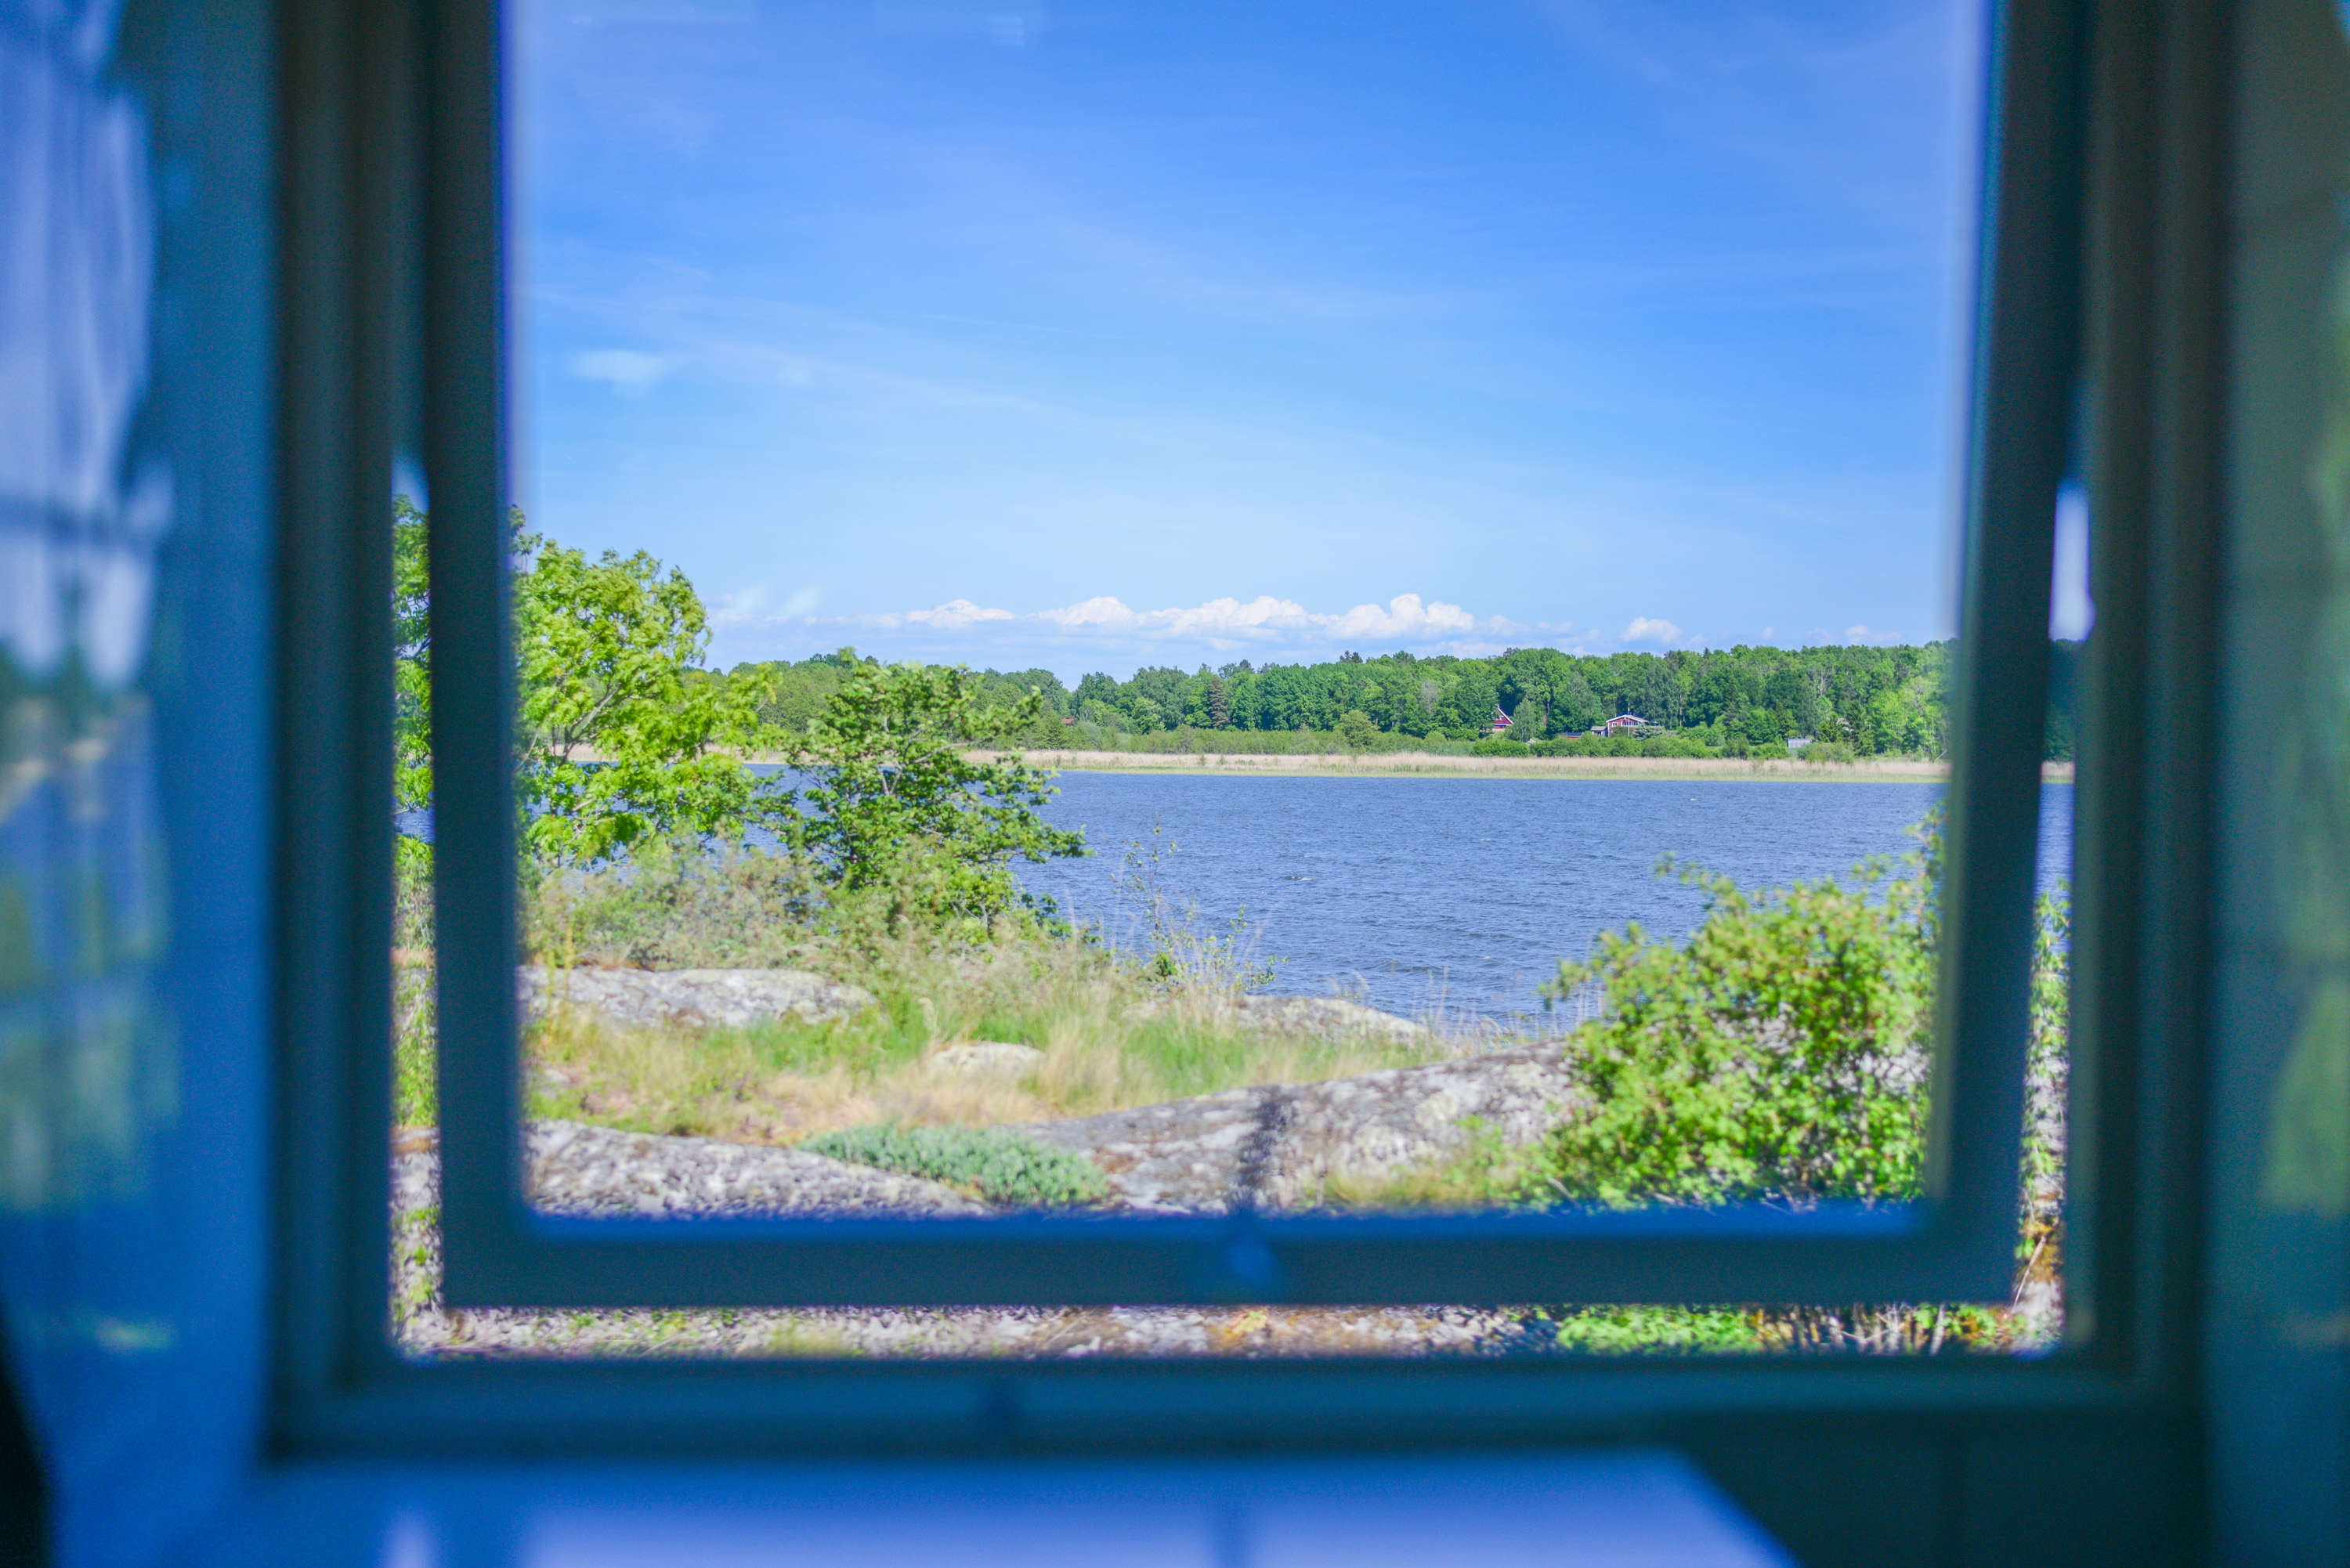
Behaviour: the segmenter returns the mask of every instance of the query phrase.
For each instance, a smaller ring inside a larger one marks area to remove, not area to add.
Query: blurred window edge
[[[2024,63],[2064,86],[2093,57],[2091,191],[2054,216],[2089,228],[2088,328],[2098,416],[2086,464],[2100,518],[2145,517],[2137,543],[2098,541],[2098,642],[2087,684],[2083,801],[2082,929],[2129,932],[2086,942],[2075,1083],[2138,1087],[2140,1104],[2116,1091],[2081,1119],[2077,1343],[2042,1364],[1525,1365],[776,1366],[408,1366],[390,1355],[382,1335],[381,1004],[382,869],[370,784],[353,776],[384,750],[366,715],[379,649],[350,581],[374,568],[341,555],[335,526],[380,506],[391,393],[311,400],[320,365],[342,368],[348,388],[385,381],[400,353],[369,327],[383,284],[369,245],[398,249],[402,182],[381,97],[407,82],[434,133],[494,125],[495,24],[476,6],[445,5],[433,37],[415,15],[296,7],[287,12],[284,156],[318,177],[288,181],[281,256],[285,561],[279,604],[309,618],[301,639],[281,631],[281,713],[306,693],[347,744],[281,732],[280,800],[361,801],[333,819],[281,807],[280,1019],[283,1071],[277,1432],[289,1450],[461,1455],[482,1445],[647,1454],[685,1438],[707,1450],[847,1452],[912,1446],[989,1453],[1281,1443],[1352,1447],[1561,1441],[1637,1429],[1667,1434],[1768,1493],[1796,1481],[1741,1448],[1742,1424],[1871,1412],[1896,1422],[2134,1415],[2158,1445],[2176,1440],[2186,1381],[2178,1299],[2199,1198],[2193,1081],[2206,985],[2195,890],[2210,887],[2210,846],[2149,830],[2166,799],[2195,822],[2217,768],[2204,693],[2137,693],[2162,722],[2117,707],[2145,659],[2194,670],[2214,659],[2216,605],[2177,565],[2214,547],[2217,495],[2178,472],[2219,444],[2222,362],[2178,349],[2219,341],[2216,242],[2227,55],[2179,64],[2206,14],[2010,5],[2003,26],[2042,40]],[[497,506],[495,366],[460,363],[474,400],[435,400],[424,417],[436,514]],[[441,210],[418,262],[432,313],[492,310],[496,291],[495,195],[484,192]],[[2046,565],[1977,556],[1976,594],[2023,599],[2044,635]],[[2012,430],[1991,399],[1977,452],[2005,435],[2045,442],[2048,430]],[[326,114],[343,140],[307,143],[290,133],[303,109]],[[428,346],[422,381],[438,391],[463,346]],[[2168,1000],[2168,1019],[2145,1007],[2119,1024],[2125,994]],[[2182,374],[2157,377],[2151,339],[2163,335]],[[492,934],[475,961],[495,976],[509,954]],[[499,1173],[479,1156],[452,1181],[493,1182]],[[294,297],[324,304],[306,336]],[[2189,433],[2158,459],[2155,431]],[[321,243],[338,231],[356,238],[355,254]],[[1922,1471],[1908,1504],[1934,1507]],[[2028,852],[2003,870],[2030,882]]]

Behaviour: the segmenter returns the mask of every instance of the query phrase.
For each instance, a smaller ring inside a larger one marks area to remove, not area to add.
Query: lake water
[[[1564,958],[1585,956],[1596,934],[1635,920],[1657,936],[1684,937],[1702,917],[1702,892],[1652,873],[1669,852],[1759,888],[1846,873],[1863,858],[1913,850],[1908,829],[1942,796],[1940,784],[1198,776],[1069,772],[1047,814],[1059,826],[1084,828],[1094,856],[1017,867],[1024,884],[1126,942],[1138,929],[1136,903],[1118,886],[1127,846],[1159,844],[1156,882],[1177,904],[1196,906],[1201,927],[1219,932],[1245,910],[1247,944],[1258,958],[1281,961],[1269,992],[1350,995],[1388,1011],[1506,1016],[1539,1009],[1535,989]],[[2073,785],[2050,784],[2043,789],[2038,873],[2043,890],[2070,871]],[[430,837],[429,813],[403,815],[401,828]]]
[[[1084,827],[1095,856],[1019,868],[1024,883],[1121,937],[1135,927],[1133,902],[1118,890],[1123,851],[1129,842],[1175,842],[1156,867],[1160,888],[1197,906],[1203,925],[1218,929],[1243,909],[1258,953],[1283,960],[1272,992],[1356,994],[1373,1005],[1411,1014],[1439,1005],[1460,1013],[1506,1014],[1539,1008],[1535,989],[1563,957],[1583,957],[1598,933],[1636,920],[1653,934],[1685,936],[1702,916],[1702,891],[1652,873],[1668,852],[1758,888],[1844,874],[1863,858],[1915,849],[1908,829],[1942,795],[1941,784],[1203,776],[1067,773],[1049,815],[1060,826]],[[2071,868],[2072,785],[2050,784],[2043,792],[2039,878],[2044,888]]]

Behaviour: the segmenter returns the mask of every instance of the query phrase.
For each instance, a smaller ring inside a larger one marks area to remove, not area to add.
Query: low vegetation
[[[642,1131],[779,1144],[855,1125],[990,1126],[1099,1113],[1264,1082],[1320,1080],[1426,1060],[1441,1047],[1434,1039],[1414,1045],[1248,1027],[1218,1002],[1262,973],[1243,932],[1212,930],[1159,892],[1149,854],[1133,857],[1117,945],[1020,909],[1000,915],[983,940],[962,940],[904,914],[905,895],[887,886],[844,890],[794,857],[740,848],[716,854],[665,844],[639,852],[626,867],[544,872],[527,892],[526,949],[540,962],[639,968],[789,967],[809,968],[870,991],[877,1004],[849,1018],[813,1024],[784,1018],[741,1029],[619,1028],[586,1011],[556,1005],[526,1031],[534,1111]],[[429,971],[400,970],[403,1008],[397,1055],[398,1116],[404,1126],[432,1122]],[[939,1073],[930,1059],[940,1046],[974,1039],[1033,1045],[1044,1054],[1033,1070],[1009,1079]],[[429,944],[426,870],[411,868],[403,877],[404,950],[421,959]]]
[[[778,708],[790,683],[747,670],[721,680],[698,668],[707,633],[691,586],[644,556],[590,562],[520,529],[526,840],[522,937],[529,957],[555,968],[804,968],[866,990],[873,1004],[818,1023],[786,1018],[745,1028],[619,1027],[556,1001],[526,1031],[530,1112],[642,1131],[791,1145],[944,1181],[1009,1207],[1082,1206],[1106,1191],[1100,1170],[1003,1128],[1275,1082],[1314,1081],[1430,1060],[1473,1044],[1429,1031],[1406,1041],[1267,1030],[1228,1003],[1269,976],[1243,917],[1218,931],[1159,891],[1159,847],[1129,850],[1122,909],[1090,924],[1022,892],[1013,864],[1088,851],[1040,816],[1051,776],[995,746],[1136,713],[1167,715],[1174,689],[1096,687],[1078,726],[1061,726],[1040,680],[1021,693],[995,676],[837,657],[825,663],[820,700]],[[1486,1128],[1443,1165],[1323,1190],[1326,1208],[1421,1210],[1904,1202],[1919,1190],[1938,929],[1935,825],[1914,857],[1762,895],[1669,863],[1707,894],[1708,916],[1686,943],[1627,928],[1561,969],[1544,993],[1575,1020],[1564,1048],[1587,1111],[1542,1142],[1513,1147]],[[1779,1348],[1926,1352],[2030,1343],[2046,1323],[1990,1308],[1866,1303],[1747,1309],[1523,1307],[1522,1319],[1566,1348],[1671,1354]],[[2042,903],[2018,1293],[2054,1275],[2061,1252],[2066,917],[2055,898]],[[1835,703],[1820,672],[1877,670],[1856,688],[1868,714],[1922,701],[1925,663],[1861,659],[1674,663],[1666,672],[1688,702],[1756,685],[1739,733],[1751,737],[1786,679],[1793,719],[1842,725],[1835,747],[1889,749]],[[434,1122],[429,850],[410,840],[400,860],[394,1104],[403,1125]],[[430,803],[431,761],[421,514],[401,514],[400,800]],[[1503,659],[1493,670],[1426,669],[1408,692],[1427,720],[1465,691],[1516,690],[1521,732],[1538,733],[1599,691],[1583,665]],[[1304,678],[1249,670],[1184,691],[1215,729],[1263,735],[1241,721]],[[1439,737],[1402,703],[1394,725],[1351,706],[1331,716],[1341,743],[1359,749]],[[941,1048],[974,1041],[1033,1047],[992,1074],[945,1064]],[[1395,660],[1351,660],[1331,690],[1386,691]],[[790,784],[750,772],[747,757],[780,747],[796,765]]]
[[[1031,1138],[993,1128],[961,1127],[909,1127],[886,1123],[852,1127],[811,1137],[801,1146],[808,1151],[855,1163],[919,1176],[966,1189],[990,1202],[1024,1208],[1070,1208],[1090,1203],[1107,1194],[1107,1184],[1100,1169],[1083,1157],[1041,1145]]]
[[[1708,916],[1686,943],[1657,942],[1635,926],[1603,938],[1588,960],[1563,963],[1544,994],[1589,1015],[1571,1037],[1570,1069],[1592,1108],[1538,1144],[1513,1147],[1484,1130],[1449,1162],[1377,1182],[1331,1182],[1324,1201],[1340,1209],[1471,1210],[1759,1204],[1793,1210],[1913,1200],[1920,1192],[1936,969],[1939,822],[1929,818],[1907,864],[1872,861],[1843,883],[1831,878],[1759,896],[1690,867],[1660,866],[1707,889]],[[1938,1351],[1949,1344],[2006,1350],[2043,1344],[2055,1326],[2045,1315],[1965,1306],[1857,1303],[1726,1313],[1691,1308],[1555,1309],[1559,1335],[1597,1347],[1627,1334],[1656,1350],[1725,1347]],[[2068,911],[2061,890],[2039,900],[2032,1002],[2031,1080],[2021,1176],[2017,1298],[2054,1279],[2061,1253],[2069,948]]]

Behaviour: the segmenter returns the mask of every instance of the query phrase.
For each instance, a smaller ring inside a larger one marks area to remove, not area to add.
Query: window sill
[[[1660,1449],[1430,1459],[754,1465],[303,1464],[265,1473],[185,1563],[192,1568],[232,1564],[380,1564],[381,1568],[649,1568],[852,1561],[876,1568],[950,1563],[1170,1565],[1264,1568],[1327,1562],[1360,1568],[1419,1568],[1447,1563],[1784,1568],[1791,1561],[1686,1459]]]

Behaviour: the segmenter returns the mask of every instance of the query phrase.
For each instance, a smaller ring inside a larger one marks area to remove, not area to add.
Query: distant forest
[[[1945,696],[1952,644],[1914,646],[1734,649],[1578,656],[1546,649],[1517,649],[1490,659],[1345,653],[1328,663],[1145,668],[1125,681],[1088,673],[1072,691],[1050,670],[983,671],[986,685],[1010,701],[1035,691],[1048,717],[1028,742],[1110,749],[1254,751],[1539,748],[1544,754],[1752,755],[1784,753],[1789,740],[1808,739],[1824,755],[1942,757],[1949,742]],[[795,663],[739,664],[724,679],[757,676],[772,687],[760,716],[799,733],[860,657],[847,650]],[[2072,757],[2071,698],[2080,644],[2058,642],[2044,741],[2051,760]],[[1625,713],[1664,729],[1661,737],[1591,739],[1587,732]],[[1497,711],[1512,721],[1500,738],[1492,733]]]

